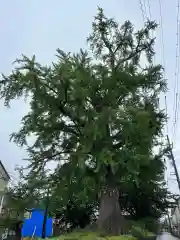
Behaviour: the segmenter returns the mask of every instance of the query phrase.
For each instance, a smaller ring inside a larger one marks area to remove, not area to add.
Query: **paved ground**
[[[159,237],[158,235],[157,240],[179,240],[179,239],[173,236],[169,233],[163,232],[165,233],[162,233]]]

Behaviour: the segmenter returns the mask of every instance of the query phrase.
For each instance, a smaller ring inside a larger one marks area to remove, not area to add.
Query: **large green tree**
[[[102,9],[99,9],[94,21],[92,33],[88,39],[90,53],[82,50],[77,54],[66,53],[57,49],[57,61],[50,66],[43,66],[35,60],[35,55],[31,59],[25,56],[21,59],[16,60],[16,65],[12,73],[8,76],[3,75],[0,84],[0,95],[6,106],[10,106],[11,100],[23,97],[30,100],[30,109],[28,114],[23,117],[20,131],[12,135],[13,141],[22,146],[26,146],[29,157],[29,169],[37,173],[43,169],[49,161],[55,161],[59,164],[63,161],[69,161],[74,165],[74,169],[78,166],[83,170],[88,165],[93,171],[98,172],[103,184],[100,195],[100,207],[98,225],[99,229],[105,229],[116,234],[121,232],[123,224],[120,207],[118,203],[119,193],[116,178],[125,181],[131,178],[134,183],[138,185],[139,174],[141,165],[149,165],[151,160],[154,159],[153,147],[159,145],[158,138],[161,134],[165,118],[163,111],[159,110],[159,93],[166,90],[166,83],[162,76],[162,65],[153,66],[152,61],[154,53],[153,46],[155,40],[151,38],[151,31],[155,30],[158,24],[148,21],[143,29],[135,31],[133,26],[128,20],[121,26],[113,20],[104,16]],[[29,147],[28,142],[28,136],[35,136],[35,143]]]

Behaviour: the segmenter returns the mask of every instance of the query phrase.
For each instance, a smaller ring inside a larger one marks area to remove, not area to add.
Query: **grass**
[[[155,236],[155,234],[151,232],[148,231],[141,226],[137,225],[133,225],[132,227],[129,235],[111,236],[105,236],[97,232],[92,232],[88,230],[82,231],[80,229],[70,233],[65,233],[59,236],[48,238],[51,240],[136,240],[140,238],[138,237],[146,237]],[[26,238],[23,240],[31,240],[31,238]],[[42,238],[33,238],[39,240]]]
[[[74,233],[70,233],[68,234],[62,235],[58,237],[50,238],[53,240],[136,240],[136,238],[130,235],[126,235],[114,236],[108,237],[106,236],[104,237],[97,233],[93,232],[72,232]]]

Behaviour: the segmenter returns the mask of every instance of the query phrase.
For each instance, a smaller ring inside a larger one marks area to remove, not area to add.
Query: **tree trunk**
[[[125,228],[124,230],[125,224],[124,219],[121,213],[121,211],[119,203],[119,192],[118,190],[113,183],[113,175],[110,168],[107,168],[107,174],[106,178],[107,182],[106,186],[102,189],[100,196],[100,205],[99,218],[97,222],[98,228],[100,232],[112,235],[118,235],[124,233]]]
[[[46,227],[48,214],[49,200],[49,195],[48,195],[46,200],[46,204],[45,209],[43,222],[42,231],[42,239],[45,239],[46,237]]]

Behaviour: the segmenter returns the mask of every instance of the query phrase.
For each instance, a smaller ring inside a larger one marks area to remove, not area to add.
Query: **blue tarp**
[[[22,237],[29,237],[33,235],[33,232],[35,237],[40,237],[42,236],[42,232],[44,216],[45,211],[43,210],[37,209],[33,209],[32,212],[31,218],[27,219],[25,219],[22,228]],[[53,222],[52,218],[47,218],[46,227],[46,237],[48,237],[52,236],[53,230]]]

